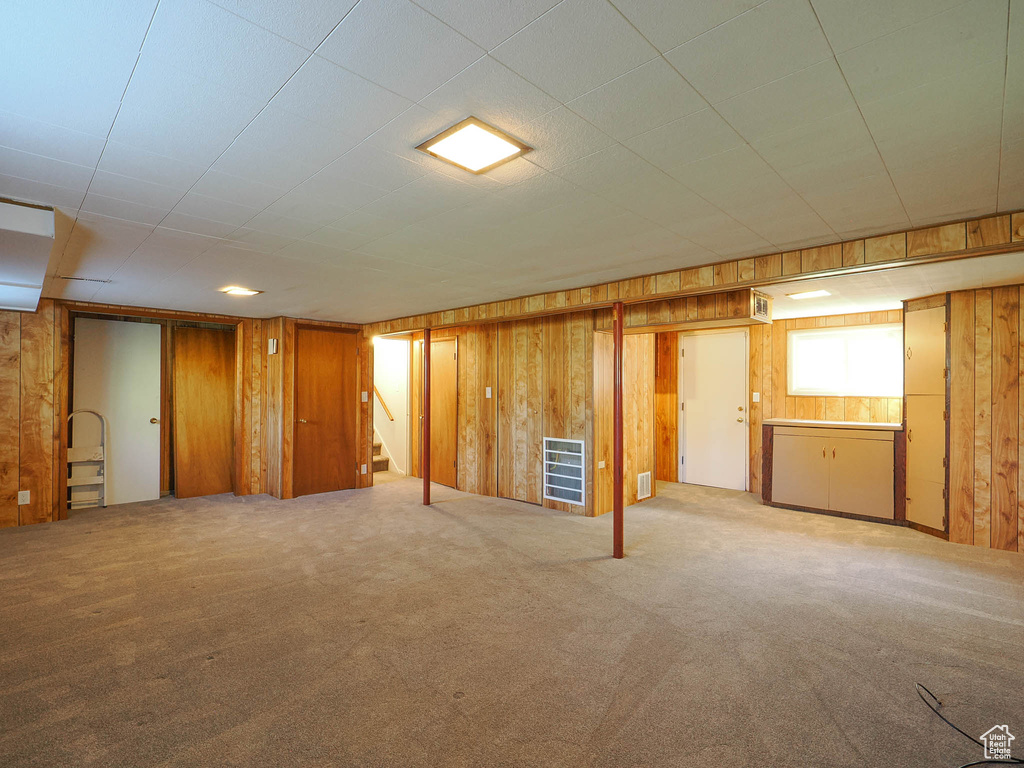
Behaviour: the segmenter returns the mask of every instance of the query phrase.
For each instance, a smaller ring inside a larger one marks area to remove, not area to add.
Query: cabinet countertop
[[[853,429],[887,431],[902,431],[903,427],[901,423],[876,423],[841,421],[771,418],[763,421],[763,425],[775,426],[810,427],[834,429]]]

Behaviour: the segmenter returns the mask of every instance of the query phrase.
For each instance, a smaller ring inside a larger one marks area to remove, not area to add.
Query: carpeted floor
[[[317,766],[754,766],[943,768],[982,758],[981,752],[933,716],[914,694],[919,680],[944,699],[949,716],[973,735],[1005,722],[1024,745],[1024,556],[953,545],[904,529],[762,507],[749,495],[666,484],[657,498],[627,510],[627,559],[610,560],[611,518],[588,519],[438,488],[433,508],[421,508],[419,482],[405,478],[370,489],[281,502],[265,497],[169,500],[80,513],[67,522],[0,531],[0,766]]]

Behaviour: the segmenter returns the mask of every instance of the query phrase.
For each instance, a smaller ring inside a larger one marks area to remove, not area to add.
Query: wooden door
[[[825,438],[782,434],[776,429],[773,446],[772,502],[816,509],[827,509],[829,494],[829,472]]]
[[[357,387],[357,338],[355,333],[316,328],[297,326],[295,334],[295,367],[293,493],[297,496],[354,488],[357,480],[357,414],[359,406]]]
[[[446,339],[431,342],[431,405],[430,409],[431,427],[430,465],[431,471],[431,481],[454,488],[457,484],[457,348],[455,339]]]
[[[178,328],[173,329],[174,376],[173,387],[173,439],[175,470],[175,497],[185,498],[231,492],[233,488],[235,380],[235,332],[203,328]]]
[[[885,439],[867,439],[834,437],[829,440],[829,510],[893,520],[894,514],[894,458],[892,441],[887,434]]]
[[[945,420],[943,414],[945,407],[945,395],[906,395],[907,451],[907,520],[938,530],[945,530],[945,502],[943,495],[945,484]]]
[[[945,330],[946,312],[945,305],[925,310],[906,312],[904,330],[905,362],[905,394],[910,394],[945,395]]]

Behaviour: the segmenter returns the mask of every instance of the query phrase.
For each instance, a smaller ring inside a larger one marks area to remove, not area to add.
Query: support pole
[[[613,306],[614,323],[613,327],[614,349],[614,374],[613,397],[614,404],[613,471],[613,557],[620,560],[624,555],[624,498],[623,469],[623,347],[624,343],[623,330],[623,303],[617,302]]]
[[[431,389],[430,385],[431,377],[431,330],[427,327],[424,331],[423,346],[423,391],[422,406],[423,410],[421,442],[421,457],[423,488],[423,505],[430,506],[430,458],[431,436],[430,403]]]

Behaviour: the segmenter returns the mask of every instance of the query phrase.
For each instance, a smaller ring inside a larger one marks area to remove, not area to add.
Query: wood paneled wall
[[[541,504],[546,507],[579,514],[582,509],[577,506],[543,499],[542,445],[544,436],[585,441],[587,456],[593,456],[594,350],[593,313],[586,311],[500,324],[498,330],[498,496]],[[588,466],[584,514],[594,515],[594,480]]]
[[[60,454],[59,447],[67,432],[61,416],[61,401],[65,394],[60,382],[67,382],[67,359],[64,341],[67,336],[67,319],[53,300],[43,299],[35,313],[0,311],[0,527],[47,522],[59,518],[62,473],[57,471]],[[18,490],[28,490],[31,496],[30,504],[18,506],[17,499]]]
[[[902,422],[902,398],[824,397],[792,397],[787,392],[787,366],[788,334],[789,330],[891,323],[902,323],[902,310],[885,311],[776,321],[770,325],[750,326],[750,393],[760,392],[760,402],[750,402],[748,409],[750,416],[750,490],[760,493],[762,422],[768,418],[780,418],[872,422]]]
[[[652,471],[651,496],[656,495],[655,470],[656,439],[655,432],[655,334],[632,334],[624,337],[623,360],[623,466],[624,504],[628,506],[637,502],[637,474]],[[594,342],[595,446],[592,464],[595,478],[595,515],[611,512],[614,504],[613,491],[613,361],[614,341],[611,333],[596,333]]]
[[[432,334],[432,340],[457,339],[458,384],[457,391],[457,488],[466,492],[489,496],[498,496],[497,435],[498,407],[498,329],[496,325],[460,327]],[[412,419],[410,425],[410,475],[421,477],[420,453],[422,402],[422,332],[413,335],[410,387]],[[488,386],[491,390],[491,398],[486,397]]]
[[[655,335],[655,392],[654,397],[655,419],[655,445],[656,479],[671,482],[678,482],[678,425],[680,406],[678,391],[678,377],[680,353],[678,332],[664,332]]]
[[[950,421],[949,490],[950,541],[1024,553],[1024,474],[1020,470],[1020,458],[1024,441],[1024,388],[1020,383],[1024,373],[1024,314],[1021,310],[1024,285],[950,293],[949,351],[950,355]]]

